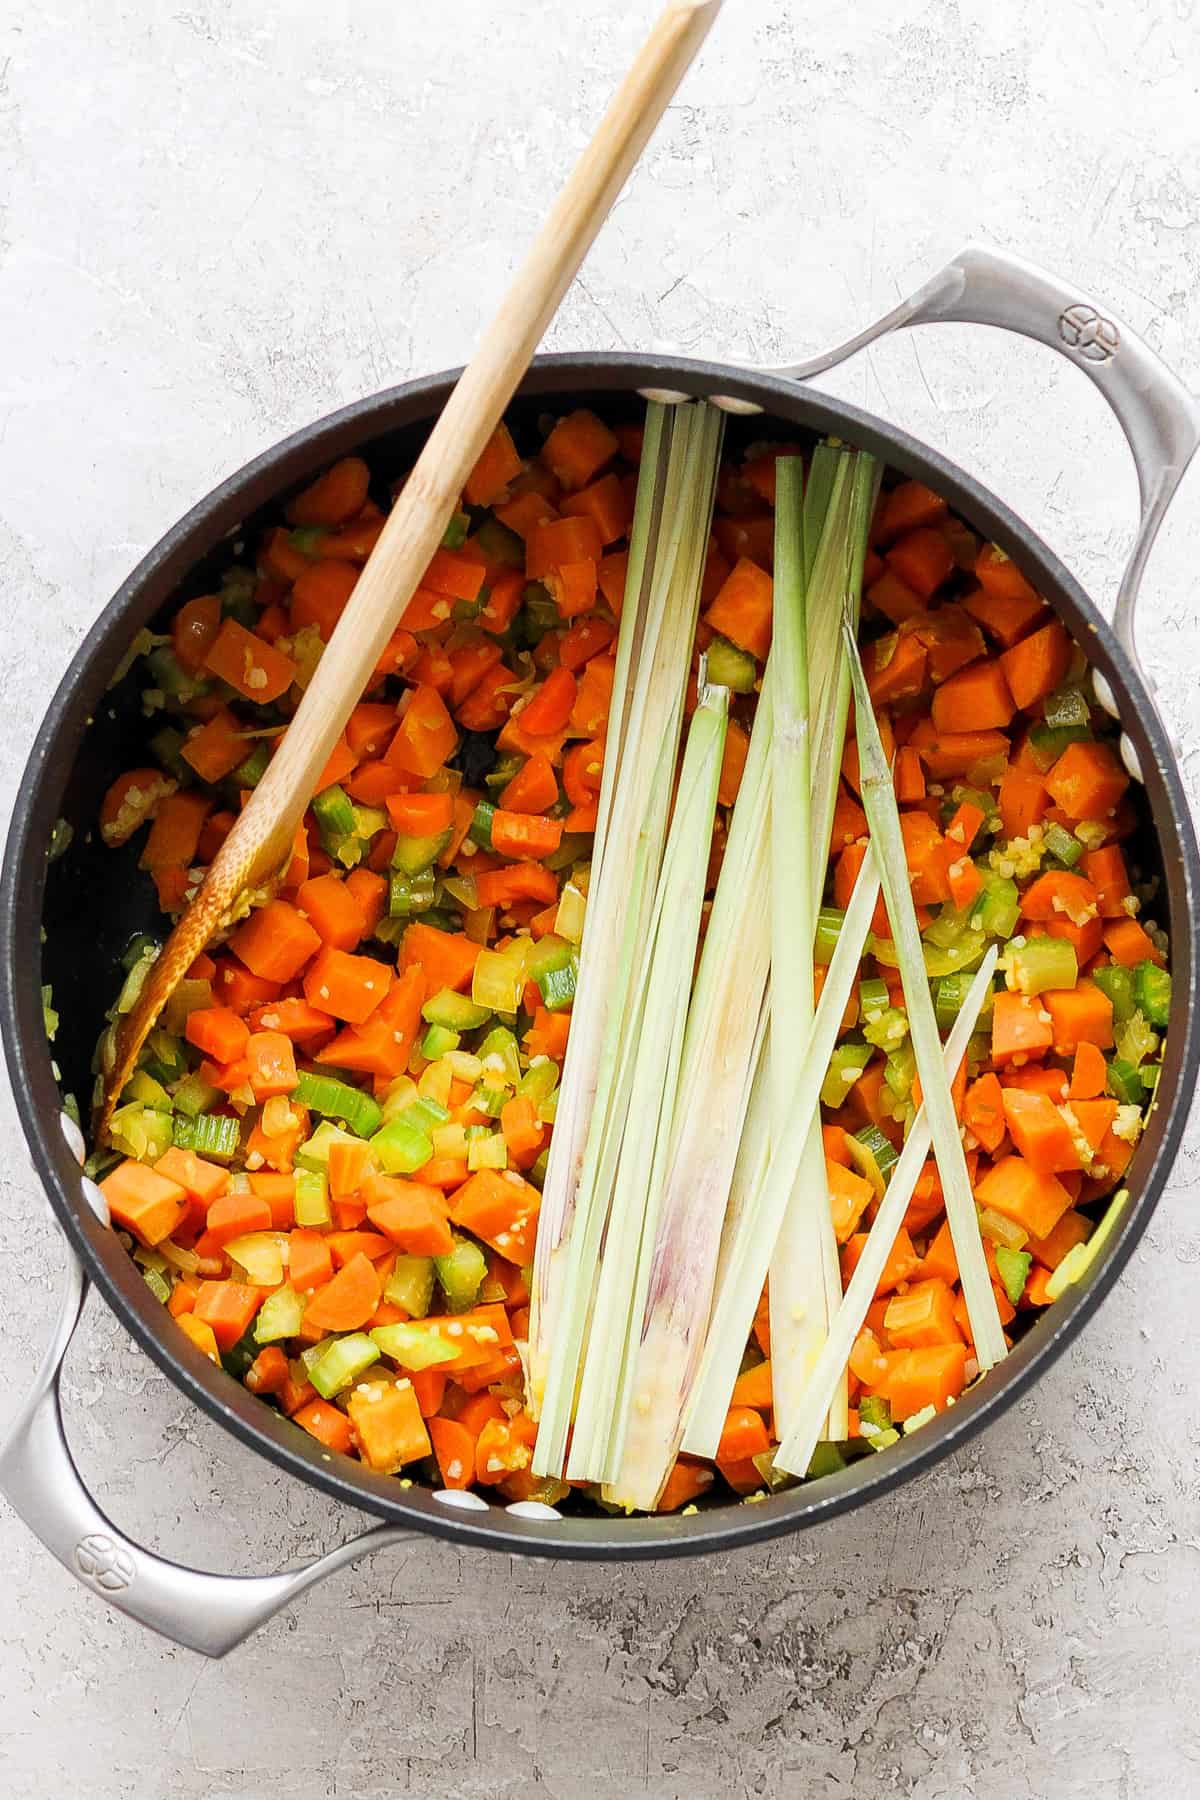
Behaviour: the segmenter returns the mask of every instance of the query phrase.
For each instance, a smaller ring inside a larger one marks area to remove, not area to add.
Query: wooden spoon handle
[[[392,510],[280,746],[149,974],[136,1005],[121,1024],[96,1129],[102,1141],[117,1098],[133,1072],[141,1046],[180,979],[252,889],[272,879],[284,861],[322,769],[438,546],[464,484],[504,412],[553,315],[636,161],[720,10],[722,0],[676,0],[662,13],[572,173],[470,362],[450,396]]]

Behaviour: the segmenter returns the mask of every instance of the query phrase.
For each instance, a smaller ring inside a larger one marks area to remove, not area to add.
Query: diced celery
[[[422,1318],[428,1313],[433,1293],[434,1279],[434,1263],[432,1258],[410,1254],[400,1254],[397,1258],[384,1287],[384,1296],[387,1301],[401,1308],[413,1318]]]
[[[434,1128],[446,1122],[450,1116],[448,1109],[431,1096],[421,1095],[416,1099],[399,1115],[400,1121],[410,1129],[427,1135]]]
[[[981,1235],[996,1246],[1002,1246],[1015,1250],[1021,1250],[1028,1240],[1028,1234],[1023,1227],[995,1209],[984,1206],[977,1209],[978,1222]]]
[[[155,1080],[165,1086],[170,1085],[184,1078],[187,1074],[187,1063],[182,1044],[178,1038],[164,1030],[158,1029],[151,1033],[147,1041],[144,1065],[147,1073]]]
[[[353,1143],[357,1141],[354,1134],[329,1120],[322,1120],[310,1137],[300,1148],[295,1159],[297,1166],[322,1173],[327,1169],[330,1147],[334,1142]]]
[[[300,1330],[305,1302],[290,1284],[286,1283],[267,1296],[258,1312],[253,1329],[256,1341],[261,1345],[296,1337]]]
[[[1114,1038],[1117,1057],[1136,1067],[1148,1058],[1153,1056],[1158,1048],[1158,1037],[1150,1028],[1141,1010],[1135,1010],[1132,1016],[1115,1029]]]
[[[881,1395],[861,1395],[857,1404],[861,1424],[869,1425],[878,1430],[888,1429],[893,1424],[889,1402]]]
[[[474,1304],[487,1271],[487,1260],[479,1246],[465,1238],[457,1238],[451,1253],[434,1259],[437,1278],[445,1296],[447,1308],[451,1313],[467,1311]]]
[[[1066,725],[1055,727],[1043,724],[1033,726],[1029,734],[1029,743],[1034,762],[1043,773],[1048,771],[1071,744],[1092,739],[1092,733],[1087,725]]]
[[[519,1009],[525,980],[524,960],[485,948],[481,950],[473,971],[471,995],[476,1004],[488,1010],[514,1016]]]
[[[171,1285],[161,1272],[156,1269],[148,1267],[143,1270],[143,1277],[147,1285],[161,1303],[165,1305],[169,1301],[171,1294]]]
[[[185,741],[184,734],[173,726],[164,726],[149,739],[149,746],[154,756],[167,774],[184,785],[190,784],[195,778],[194,772],[182,757],[181,752]]]
[[[1044,699],[1044,714],[1046,725],[1054,729],[1073,726],[1089,727],[1091,717],[1089,705],[1083,693],[1077,686],[1069,685],[1056,689]]]
[[[449,1062],[443,1057],[429,1064],[422,1072],[418,1080],[418,1093],[420,1100],[436,1104],[444,1117],[448,1108],[454,1077]]]
[[[526,979],[538,982],[544,974],[570,966],[577,954],[574,945],[552,931],[531,946],[526,959]]]
[[[499,1086],[484,1080],[475,1089],[471,1097],[471,1105],[491,1119],[498,1118],[505,1104],[511,1096],[511,1092],[507,1087]]]
[[[310,1111],[339,1121],[359,1137],[369,1137],[379,1126],[382,1120],[382,1110],[372,1095],[330,1076],[301,1073],[293,1098]]]
[[[577,987],[577,967],[573,960],[563,967],[548,970],[537,978],[537,984],[544,1005],[549,1012],[565,1011],[573,1005]]]
[[[911,1093],[916,1071],[915,1053],[910,1042],[906,1042],[887,1056],[884,1071],[884,1080],[891,1094],[899,1101],[906,1100]]]
[[[1017,992],[1030,997],[1046,991],[1073,988],[1078,980],[1078,962],[1074,946],[1066,939],[1049,936],[1034,936],[1010,948],[1008,955],[1009,969]]]
[[[1020,900],[1015,881],[988,868],[981,868],[985,885],[971,907],[972,922],[978,920],[978,927],[988,937],[1008,939],[1016,929],[1020,914]]]
[[[268,742],[260,740],[256,742],[250,752],[232,772],[231,780],[240,788],[253,788],[257,786],[265,774],[271,758],[271,747]]]
[[[335,783],[315,795],[312,801],[312,809],[322,836],[336,839],[353,835],[355,831],[355,817],[353,803],[342,787]]]
[[[997,1269],[1009,1301],[1014,1306],[1018,1304],[1023,1294],[1032,1263],[1032,1254],[1026,1251],[997,1246],[994,1253]]]
[[[530,583],[525,589],[523,607],[518,621],[528,644],[536,644],[549,631],[554,629],[560,622],[559,608],[548,591],[539,583]]]
[[[874,1054],[874,1048],[866,1043],[847,1041],[838,1045],[833,1052],[820,1093],[821,1103],[834,1111],[843,1104],[851,1088],[861,1075]]]
[[[906,1013],[901,1009],[889,1005],[881,1011],[873,1013],[862,1025],[862,1033],[867,1042],[889,1053],[898,1048],[908,1035],[908,1021]]]
[[[944,1034],[953,1027],[972,984],[973,977],[967,974],[957,973],[943,976],[936,982],[935,999],[935,1012],[939,1028]],[[990,1015],[992,1004],[990,993],[979,1016],[984,1019]]]
[[[493,1084],[501,1083],[514,1088],[521,1080],[521,1071],[517,1039],[512,1031],[506,1027],[498,1026],[490,1030],[478,1047],[477,1053],[483,1065],[483,1076]]]
[[[403,1368],[415,1371],[455,1361],[462,1347],[436,1327],[415,1321],[392,1324],[374,1328],[371,1335],[377,1349]]]
[[[449,843],[452,835],[448,830],[433,834],[423,835],[400,834],[397,838],[391,859],[391,868],[413,880],[431,867],[440,853]]]
[[[932,980],[954,973],[976,968],[986,951],[987,941],[982,930],[966,929],[951,946],[942,947],[929,943],[923,943],[923,958],[927,976]]]
[[[537,1106],[557,1088],[560,1073],[559,1066],[551,1059],[545,1058],[530,1066],[517,1084],[516,1092],[520,1096],[530,1098]]]
[[[502,1133],[496,1132],[469,1139],[467,1149],[468,1168],[472,1173],[482,1169],[505,1170],[508,1162],[506,1141]]]
[[[251,1327],[227,1350],[221,1353],[220,1361],[223,1368],[237,1380],[241,1381],[253,1363],[258,1353],[258,1347]]]
[[[294,1216],[297,1226],[312,1228],[325,1226],[332,1222],[332,1211],[326,1175],[321,1169],[296,1167],[295,1178]]]
[[[831,1475],[847,1467],[846,1459],[837,1443],[823,1439],[816,1445],[806,1471],[805,1479],[812,1480]]]
[[[1133,973],[1134,996],[1137,1007],[1152,1024],[1162,1027],[1168,1025],[1171,996],[1171,976],[1166,970],[1147,959],[1136,966]]]
[[[432,907],[436,897],[437,885],[436,878],[432,869],[427,868],[412,877],[398,870],[392,869],[389,879],[389,917],[407,919],[427,912]]]
[[[845,917],[844,911],[835,907],[823,907],[819,909],[814,939],[814,959],[817,964],[826,965],[830,962],[837,944]]]
[[[538,1103],[537,1111],[539,1123],[552,1125],[556,1122],[558,1099],[560,1090],[556,1088],[546,1099]]]
[[[457,509],[448,523],[441,541],[441,547],[447,549],[458,549],[465,542],[470,526],[469,514]]]
[[[420,1043],[420,1054],[431,1062],[436,1062],[444,1055],[457,1049],[461,1041],[460,1033],[441,1025],[430,1025]]]
[[[168,1112],[172,1110],[171,1097],[159,1081],[153,1078],[147,1069],[142,1068],[135,1071],[122,1093],[122,1100],[126,1102],[136,1102],[159,1111]]]
[[[173,1091],[172,1100],[176,1111],[193,1119],[220,1103],[222,1096],[219,1090],[204,1082],[198,1073],[193,1072],[185,1077]]]
[[[1127,968],[1117,963],[1094,969],[1090,979],[1106,994],[1113,1006],[1114,1023],[1120,1025],[1131,1017],[1135,1008],[1133,973]]]
[[[176,1147],[191,1150],[208,1159],[228,1162],[237,1154],[240,1141],[240,1124],[238,1120],[227,1116],[203,1115],[191,1118],[177,1114],[174,1118],[172,1140]]]
[[[719,635],[713,638],[706,650],[708,681],[740,693],[749,693],[754,691],[758,672],[754,657]]]
[[[555,918],[555,932],[578,946],[582,939],[586,910],[586,900],[580,889],[569,881],[563,888]]]
[[[512,567],[523,569],[525,564],[525,548],[521,538],[490,513],[482,522],[476,535],[476,541],[480,550],[491,560]]]
[[[889,1140],[877,1126],[869,1125],[847,1136],[847,1147],[855,1169],[872,1183],[878,1196],[882,1196],[893,1168],[898,1160],[898,1153]]]
[[[878,1015],[885,1011],[890,1004],[890,996],[886,982],[878,978],[870,978],[859,983],[859,1006],[860,1016],[865,1019]]]
[[[412,1174],[432,1158],[433,1151],[430,1137],[400,1117],[384,1125],[370,1140],[372,1152],[384,1171],[389,1174]]]
[[[1083,846],[1075,835],[1053,820],[1044,830],[1043,845],[1046,853],[1068,868],[1073,867],[1083,855]]]
[[[476,806],[468,832],[468,836],[477,846],[489,851],[492,846],[491,832],[493,819],[496,808],[491,802],[480,801]]]
[[[323,1398],[331,1399],[350,1385],[379,1359],[379,1349],[372,1337],[361,1331],[335,1339],[322,1349],[322,1354],[309,1366],[309,1380]]]
[[[466,996],[448,988],[443,988],[426,1001],[422,1008],[422,1015],[426,1022],[458,1033],[467,1032],[483,1025],[490,1016],[488,1009],[478,1005]]]
[[[1106,1079],[1107,1091],[1121,1103],[1139,1106],[1144,1103],[1145,1089],[1141,1073],[1133,1064],[1115,1056],[1108,1064]]]
[[[292,529],[288,534],[289,543],[301,554],[311,559],[317,557],[321,543],[328,534],[328,528],[317,526],[303,526]]]

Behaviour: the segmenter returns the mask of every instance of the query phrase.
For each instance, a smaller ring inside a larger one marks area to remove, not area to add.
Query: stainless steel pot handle
[[[876,322],[825,353],[773,373],[804,381],[835,367],[860,350],[900,328],[942,321],[991,325],[1048,345],[1082,370],[1101,393],[1122,427],[1137,470],[1141,509],[1140,523],[1119,587],[1114,616],[1115,635],[1145,681],[1134,638],[1134,614],[1144,568],[1165,512],[1200,442],[1200,405],[1143,340],[1079,290],[1013,254],[971,244],[906,300]],[[1097,698],[1116,717],[1118,708],[1107,682],[1097,676]],[[1132,744],[1123,739],[1123,751],[1137,773]]]
[[[158,1557],[121,1533],[98,1507],[80,1478],[64,1434],[59,1389],[63,1360],[82,1311],[88,1285],[82,1266],[68,1245],[69,1268],[58,1324],[31,1394],[0,1454],[0,1490],[42,1543],[72,1575],[122,1613],[183,1646],[215,1658],[225,1655],[280,1609],[331,1573],[385,1546],[411,1540],[419,1534],[381,1524],[302,1567],[265,1576],[240,1577],[203,1572]]]

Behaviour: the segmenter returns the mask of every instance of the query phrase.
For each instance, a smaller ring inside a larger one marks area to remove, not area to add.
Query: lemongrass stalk
[[[673,817],[658,885],[645,979],[641,984],[640,1024],[632,1054],[631,1088],[582,1371],[567,1475],[572,1480],[609,1481],[620,1463],[631,1378],[636,1360],[670,1143],[728,717],[728,689],[707,686],[702,679],[699,702],[689,728]]]
[[[623,1455],[604,1497],[615,1504],[652,1511],[679,1450],[683,1420],[702,1350],[745,1115],[751,1098],[765,1024],[764,1001],[770,957],[770,922],[766,908],[746,901],[766,891],[769,875],[772,709],[772,675],[769,661],[758,701],[745,768],[734,808],[689,1009],[670,1154],[651,1259],[642,1326],[630,1383],[632,1399],[626,1419]]]
[[[710,1457],[715,1452],[739,1366],[808,1135],[818,1114],[820,1090],[866,944],[880,883],[874,857],[868,853],[859,872],[809,1034],[794,1044],[797,1072],[787,1124],[764,1163],[756,1161],[750,1172],[759,1178],[739,1202],[736,1229],[722,1259],[722,1270],[699,1372],[686,1419],[683,1449]]]
[[[561,1474],[575,1399],[579,1368],[629,1088],[629,1043],[634,1039],[638,981],[662,857],[715,488],[722,427],[721,414],[703,404],[677,408],[670,414],[666,468],[650,478],[662,525],[648,552],[642,588],[644,614],[632,645],[618,774],[613,778],[600,869],[593,869],[577,999],[544,1194],[535,1258],[528,1399],[540,1422],[533,1467],[537,1473]]]
[[[874,460],[824,443],[814,451],[800,519],[806,586],[806,633],[811,791],[796,836],[788,829],[790,861],[804,858],[809,870],[811,905],[814,910],[823,887],[848,713],[849,679],[839,625],[845,606],[857,613],[867,532],[876,482]],[[782,1433],[793,1419],[842,1292],[838,1249],[833,1227],[819,1117],[814,1117],[799,1166],[796,1192],[784,1216],[770,1270],[772,1388],[776,1429]],[[829,1418],[829,1437],[844,1439],[848,1428],[845,1382],[836,1387]],[[811,984],[813,914],[805,922],[804,951],[791,939],[791,954],[802,954]],[[783,504],[791,516],[798,510],[799,496],[793,492]],[[787,1017],[797,1016],[797,1001],[793,997]],[[786,909],[787,877],[780,902]],[[777,532],[782,508],[777,501]]]
[[[835,1387],[844,1379],[849,1356],[864,1323],[930,1149],[931,1135],[927,1110],[923,1103],[913,1122],[841,1304],[836,1313],[793,1423],[782,1439],[774,1459],[776,1467],[799,1477],[807,1473]],[[990,988],[998,954],[995,945],[989,951],[966,996],[941,1058],[945,1075],[950,1080],[960,1064]]]
[[[852,627],[843,621],[855,703],[862,800],[879,864],[886,904],[897,953],[911,1037],[971,1329],[980,1367],[986,1370],[1002,1360],[1007,1352],[986,1260],[949,1081],[943,1068],[938,1032],[907,869],[907,859],[891,772],[882,744]]]
[[[836,534],[845,482],[844,460],[834,467],[827,454],[814,464],[814,480],[822,464],[830,473],[826,494],[805,505],[801,459],[779,458],[777,468],[772,658],[774,727],[771,817],[771,943],[770,1004],[775,1026],[768,1067],[771,1101],[771,1141],[777,1143],[787,1125],[796,1073],[793,1043],[811,1032],[814,1008],[810,715],[806,578],[816,568],[817,553],[806,559],[806,548],[821,527],[830,524]],[[815,1119],[804,1146],[770,1266],[772,1382],[774,1407],[800,1390],[828,1329],[824,1236],[832,1231],[819,1127]]]

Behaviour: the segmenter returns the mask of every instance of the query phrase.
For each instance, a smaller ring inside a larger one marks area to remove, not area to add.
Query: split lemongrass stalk
[[[531,1299],[529,1397],[540,1428],[533,1461],[537,1473],[561,1474],[629,1091],[631,1026],[637,995],[636,975],[646,942],[664,844],[719,461],[722,421],[718,411],[702,404],[649,410],[661,434],[657,456],[642,462],[637,513],[646,530],[638,583],[629,580],[623,611],[600,808],[599,863],[593,862],[579,984],[540,1216]]]
[[[797,1072],[788,1121],[778,1141],[746,1158],[746,1191],[731,1197],[731,1211],[737,1215],[732,1238],[722,1251],[717,1290],[699,1372],[686,1419],[682,1448],[707,1457],[714,1456],[737,1374],[808,1135],[818,1114],[820,1090],[865,947],[880,884],[873,856],[866,855],[847,908],[810,1033],[793,1044]],[[787,1029],[786,1022],[775,1021],[773,1029]]]
[[[803,657],[804,705],[808,726],[808,781],[785,802],[777,760],[785,754],[783,733],[777,733],[776,791],[781,800],[774,817],[776,945],[772,968],[772,1004],[779,990],[777,972],[806,984],[808,1013],[794,984],[784,1014],[803,1028],[811,1017],[812,950],[816,910],[823,887],[848,714],[849,676],[839,625],[844,608],[858,612],[867,533],[877,485],[875,459],[824,443],[815,449],[801,508],[798,476],[780,465],[782,498],[776,502],[777,537],[799,539],[803,566],[805,635],[791,649],[789,661],[795,670]],[[770,1333],[775,1427],[782,1433],[793,1419],[842,1292],[838,1249],[833,1227],[819,1117],[814,1117],[798,1173],[796,1190],[784,1216],[770,1269]],[[776,1037],[779,1116],[786,1117],[788,1068],[794,1069],[789,1037]],[[797,584],[786,541],[776,545],[776,601]],[[829,1436],[842,1440],[848,1431],[846,1384],[839,1383],[830,1409]],[[801,931],[799,900],[803,893],[808,906]],[[776,670],[782,694],[784,662]],[[780,585],[781,554],[786,578]],[[802,968],[789,973],[789,960]],[[786,615],[778,628],[789,631]]]
[[[806,1474],[820,1435],[833,1392],[844,1379],[850,1354],[863,1326],[930,1149],[931,1138],[928,1113],[923,1103],[913,1122],[841,1304],[836,1313],[795,1419],[782,1439],[774,1459],[775,1467],[799,1477]],[[946,1079],[951,1080],[962,1059],[989,992],[998,952],[993,945],[972,982],[945,1046],[942,1062]]]
[[[759,1059],[770,952],[768,909],[746,901],[765,892],[769,881],[772,673],[769,661],[757,706],[745,768],[732,816],[688,1015],[670,1155],[654,1241],[641,1332],[630,1384],[632,1395],[619,1470],[604,1494],[611,1503],[653,1511],[681,1444],[684,1411],[695,1380],[709,1314],[734,1170]]]
[[[637,1027],[629,1045],[632,1064],[629,1096],[588,1332],[567,1473],[570,1480],[610,1481],[617,1470],[624,1440],[630,1383],[636,1361],[670,1145],[728,717],[728,689],[705,684],[702,664],[699,702],[691,720],[637,996]]]
[[[948,1076],[942,1065],[940,1043],[907,869],[907,859],[891,772],[877,726],[854,633],[848,619],[842,622],[854,693],[862,800],[879,864],[885,900],[897,953],[912,1043],[970,1325],[980,1367],[986,1371],[1006,1356],[1006,1347],[990,1277]]]

